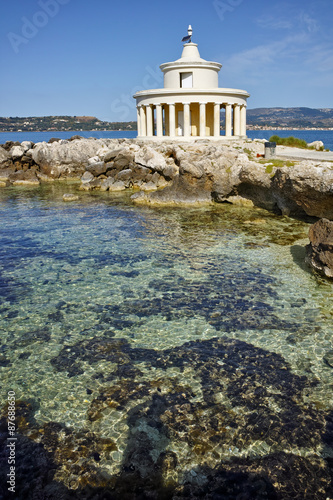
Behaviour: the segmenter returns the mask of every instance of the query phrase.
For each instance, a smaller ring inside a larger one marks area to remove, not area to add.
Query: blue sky
[[[246,0],[169,0],[165,2],[141,0],[35,0],[12,0],[2,3],[0,25],[0,50],[2,73],[0,84],[0,116],[89,115],[110,121],[136,120],[135,102],[131,95],[138,89],[163,87],[162,74],[158,68],[159,64],[180,58],[182,49],[181,38],[186,35],[188,23],[193,26],[193,42],[198,43],[201,57],[222,63],[220,86],[247,90],[252,95],[248,102],[249,108],[264,107],[304,107],[324,108],[333,107],[333,0],[292,0],[288,1]]]

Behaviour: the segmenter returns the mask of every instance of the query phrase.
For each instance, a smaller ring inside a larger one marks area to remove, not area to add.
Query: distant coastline
[[[30,117],[0,117],[0,132],[65,132],[75,130],[79,132],[92,131],[90,132],[107,131],[122,131],[133,132],[137,131],[137,121],[120,122],[122,121],[112,122],[104,121],[92,116],[54,116],[34,117]],[[329,108],[322,109],[302,108],[257,108],[247,110],[247,130],[318,130],[329,131],[333,130],[333,109]],[[223,130],[224,112],[221,112],[221,124]]]
[[[254,130],[252,131],[259,130],[287,130],[297,130],[316,131],[333,131],[333,127],[291,127],[293,126],[287,127],[272,126],[256,125],[248,125],[246,130]]]

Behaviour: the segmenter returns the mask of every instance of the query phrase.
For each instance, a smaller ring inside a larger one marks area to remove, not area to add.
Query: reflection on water
[[[9,390],[16,391],[19,429],[18,454],[19,498],[36,498],[47,493],[50,498],[233,498],[329,498],[333,459],[332,342],[332,286],[318,279],[302,264],[309,224],[255,209],[225,205],[196,209],[133,207],[123,195],[80,193],[80,201],[69,205],[62,201],[62,194],[77,187],[54,184],[32,189],[12,188],[0,191],[0,290],[0,369],[4,399]],[[6,421],[2,420],[2,441],[6,439]]]

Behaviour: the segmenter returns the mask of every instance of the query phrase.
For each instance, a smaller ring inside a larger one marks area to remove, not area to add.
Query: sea
[[[0,132],[0,144],[3,144],[7,141],[17,141],[21,142],[27,140],[37,142],[47,141],[52,138],[55,137],[62,139],[67,139],[75,135],[79,135],[83,137],[108,138],[136,138],[138,132],[134,131],[68,131],[64,132],[48,131],[46,132]],[[308,143],[319,140],[323,142],[325,149],[333,150],[333,130],[250,130],[246,132],[249,139],[268,139],[273,135],[278,135],[281,137],[286,137],[293,136],[304,140]]]
[[[108,498],[144,498],[303,499],[320,500],[332,497],[333,457],[333,284],[312,272],[304,262],[310,221],[280,216],[262,209],[219,204],[203,207],[153,207],[132,205],[131,193],[81,192],[76,182],[52,182],[37,186],[0,188],[0,381],[2,400],[0,418],[0,498],[8,498],[7,473],[16,484],[15,499]],[[3,134],[2,140],[48,140],[50,133]],[[322,139],[332,145],[332,132],[306,132],[308,140]],[[122,132],[83,133],[79,135],[102,137],[133,137]],[[79,201],[65,204],[63,194],[78,193]],[[65,139],[77,132],[54,134]],[[265,131],[253,133],[253,137],[265,138]],[[15,459],[15,469],[10,469],[10,460]]]

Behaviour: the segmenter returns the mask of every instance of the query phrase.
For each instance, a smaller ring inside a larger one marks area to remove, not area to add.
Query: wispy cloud
[[[319,21],[305,12],[301,12],[299,19],[302,26],[303,27],[310,33],[316,33],[320,28]]]
[[[310,48],[307,55],[306,59],[306,63],[309,68],[321,73],[326,73],[333,72],[333,44],[324,43],[326,44],[317,44]]]
[[[280,30],[291,29],[293,26],[293,22],[289,19],[284,18],[282,17],[278,18],[271,15],[264,15],[262,16],[256,20],[257,25],[262,28],[264,28],[276,30]]]
[[[262,45],[257,46],[251,49],[246,50],[233,55],[224,62],[224,67],[232,71],[252,69],[256,71],[261,71],[269,65],[269,64],[274,63],[281,59],[291,59],[297,57],[300,52],[304,50],[304,44],[309,40],[306,34],[301,33],[293,36],[288,36],[278,41]]]
[[[264,14],[260,17],[256,19],[256,24],[263,29],[280,31],[283,30],[304,30],[310,33],[316,33],[320,28],[320,24],[317,18],[304,10],[299,12],[292,8],[287,8],[286,5],[284,9],[288,11],[288,17],[282,15],[274,10],[273,13],[268,14]]]

